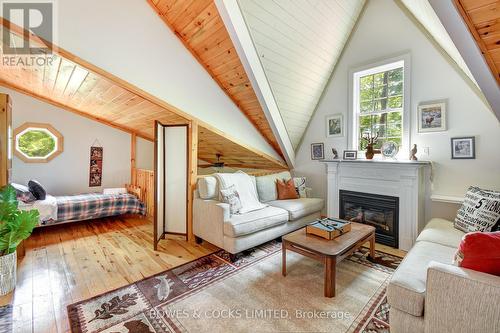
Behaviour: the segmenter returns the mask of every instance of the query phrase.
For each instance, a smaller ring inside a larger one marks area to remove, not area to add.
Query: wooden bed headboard
[[[128,193],[136,196],[140,201],[145,202],[145,197],[144,192],[141,188],[140,186],[128,184],[125,184],[125,188],[126,188]]]

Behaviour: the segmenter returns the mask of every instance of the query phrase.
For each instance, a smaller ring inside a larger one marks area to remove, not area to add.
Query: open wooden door
[[[166,234],[170,234],[185,235],[187,240],[188,234],[188,206],[190,182],[189,164],[190,152],[188,145],[189,125],[185,124],[177,125],[164,125],[157,121],[155,123],[155,199],[154,222],[154,249],[156,250],[159,241],[164,238]]]

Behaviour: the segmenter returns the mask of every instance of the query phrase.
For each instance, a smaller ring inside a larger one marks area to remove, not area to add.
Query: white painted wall
[[[341,155],[343,150],[347,148],[347,135],[341,138],[327,138],[325,131],[325,116],[341,112],[347,120],[348,100],[348,70],[364,63],[373,62],[379,59],[406,52],[411,53],[411,130],[410,141],[418,145],[419,149],[418,157],[423,160],[432,160],[434,164],[434,173],[433,194],[462,196],[469,185],[477,185],[492,189],[500,189],[500,157],[498,146],[500,139],[500,124],[484,103],[473,91],[449,59],[444,57],[396,4],[392,1],[369,1],[367,6],[349,43],[338,65],[306,133],[303,141],[297,152],[295,174],[306,176],[316,195],[326,197],[326,170],[324,164],[310,159],[310,144],[314,142],[325,142],[325,158],[332,158],[331,148],[335,146]],[[448,99],[448,131],[434,133],[418,134],[416,128],[416,109],[419,102],[437,99]],[[476,136],[476,160],[451,160],[450,138],[458,136]],[[423,147],[430,147],[430,156],[424,156]],[[433,207],[440,205],[434,202]]]
[[[25,184],[31,179],[36,179],[46,188],[47,192],[53,195],[61,195],[94,192],[99,192],[106,187],[122,187],[126,183],[130,182],[130,134],[74,114],[15,91],[0,87],[0,92],[8,94],[12,97],[13,121],[13,129],[27,122],[49,123],[59,131],[64,137],[64,152],[47,163],[26,163],[14,156],[13,161],[13,182]],[[89,161],[90,147],[97,138],[104,150],[102,187],[88,187],[89,177]],[[153,157],[151,143],[141,139],[137,149],[137,164],[152,169]]]
[[[281,159],[275,151],[183,45],[145,0],[66,0],[58,2],[58,45],[85,60],[131,83],[182,110],[210,124],[237,139],[276,158]]]
[[[140,138],[137,138],[136,153],[136,167],[141,169],[152,170],[154,169],[154,142]]]

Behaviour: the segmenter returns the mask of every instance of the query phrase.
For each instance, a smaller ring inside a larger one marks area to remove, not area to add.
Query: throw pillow
[[[222,196],[222,202],[229,204],[230,208],[230,213],[233,214],[237,214],[241,211],[242,206],[239,195],[234,185],[231,185],[231,186],[225,189],[221,189],[220,192]]]
[[[293,179],[296,190],[300,198],[305,198],[307,197],[306,190],[306,178],[304,177],[294,177]]]
[[[466,193],[464,201],[457,213],[454,225],[457,229],[467,232],[481,231],[484,232],[497,231],[500,223],[500,192],[481,189],[477,187],[471,186]]]
[[[46,192],[42,185],[37,181],[35,180],[30,180],[28,183],[29,190],[34,196],[37,200],[45,200],[46,196]]]
[[[293,179],[285,180],[284,178],[283,180],[277,179],[276,182],[277,191],[278,195],[278,200],[296,199],[300,197],[297,193]]]
[[[27,186],[22,185],[14,183],[11,183],[11,186],[15,189],[16,193],[16,199],[25,203],[30,203],[36,201],[36,197],[32,194]]]
[[[462,240],[455,256],[455,264],[460,267],[466,268],[494,275],[500,276],[500,232],[473,232],[465,235]]]

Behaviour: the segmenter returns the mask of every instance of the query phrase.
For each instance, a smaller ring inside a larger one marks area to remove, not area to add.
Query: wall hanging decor
[[[442,131],[446,131],[446,101],[439,101],[435,102],[425,102],[420,104],[417,109],[418,119],[418,132],[420,133]]]
[[[343,115],[341,114],[334,114],[336,115],[327,116],[326,121],[326,129],[327,137],[340,137],[344,136],[344,132]]]
[[[475,159],[475,136],[469,137],[459,137],[451,138],[451,159]]]
[[[97,146],[98,140],[96,139],[92,145],[90,149],[90,166],[89,183],[89,187],[96,187],[101,186],[102,182],[102,172],[103,150],[103,146]]]
[[[319,160],[324,159],[324,144],[322,143],[312,143],[311,146],[311,159],[314,160]]]

